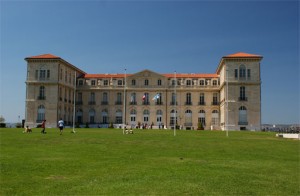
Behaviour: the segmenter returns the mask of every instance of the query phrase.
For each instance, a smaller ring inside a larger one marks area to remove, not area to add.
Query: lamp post
[[[176,136],[176,127],[177,113],[176,108],[177,110],[176,105],[177,98],[176,91],[177,80],[176,77],[176,70],[174,73],[174,95],[175,93],[174,102],[175,100],[174,107],[175,108],[174,115],[174,136]]]
[[[125,134],[126,119],[125,115],[127,114],[125,113],[126,107],[126,94],[125,96],[126,90],[126,68],[124,72],[125,73],[124,78],[124,90],[123,103],[124,101],[123,110],[123,134]]]
[[[229,113],[228,108],[228,70],[226,67],[226,100],[225,98],[226,102],[226,120],[225,125],[226,135],[228,138],[228,117]]]

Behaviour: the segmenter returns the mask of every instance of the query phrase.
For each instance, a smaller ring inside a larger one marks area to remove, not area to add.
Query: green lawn
[[[46,129],[47,134],[41,134],[39,129],[34,129],[32,134],[22,134],[23,129],[0,129],[1,146],[0,151],[1,170],[0,195],[300,195],[299,162],[299,140],[276,138],[275,133],[255,132],[230,132],[227,139],[225,132],[217,131],[177,131],[177,135],[173,137],[173,131],[160,130],[136,130],[133,135],[123,135],[122,130],[112,129],[93,129],[77,129],[77,133],[71,134],[71,129],[66,129],[63,135],[59,135],[58,129]]]

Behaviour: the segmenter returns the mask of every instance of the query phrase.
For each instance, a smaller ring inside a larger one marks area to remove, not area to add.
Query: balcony
[[[239,97],[238,100],[241,101],[248,101],[247,98],[248,97]]]
[[[169,103],[171,104],[169,105],[178,105],[178,103],[173,101]]]
[[[76,105],[82,105],[84,103],[81,101],[76,101]]]
[[[206,103],[204,102],[198,102],[198,105],[206,105]]]
[[[137,105],[137,102],[136,101],[132,101],[131,100],[130,105]]]
[[[145,101],[141,104],[146,105],[150,105],[150,102],[149,101]]]
[[[248,122],[238,122],[238,125],[248,125]]]
[[[102,100],[101,105],[108,105],[108,101],[103,101]]]
[[[40,100],[45,100],[47,98],[44,96],[38,96],[37,99]]]
[[[116,100],[115,105],[122,105],[122,101],[117,101]]]
[[[163,105],[163,102],[155,102],[155,105]]]
[[[91,105],[95,105],[97,103],[94,101],[89,101],[88,104]]]
[[[213,105],[219,105],[221,103],[217,101],[214,101],[210,104]]]
[[[185,102],[185,105],[192,105],[192,102]]]

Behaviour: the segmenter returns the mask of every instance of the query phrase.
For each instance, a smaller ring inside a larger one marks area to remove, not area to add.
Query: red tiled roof
[[[263,57],[261,55],[251,54],[246,53],[242,52],[238,52],[238,53],[231,54],[223,57],[224,58],[246,58],[244,57],[249,58],[259,58]]]
[[[43,54],[41,55],[28,57],[25,59],[60,59],[60,57],[50,54]]]

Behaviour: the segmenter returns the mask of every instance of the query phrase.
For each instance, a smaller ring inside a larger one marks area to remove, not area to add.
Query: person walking
[[[42,131],[41,132],[42,134],[46,134],[45,130],[45,126],[46,120],[43,120],[41,125]]]
[[[64,122],[61,118],[58,122],[58,126],[60,130],[60,135],[62,135],[64,127]]]

